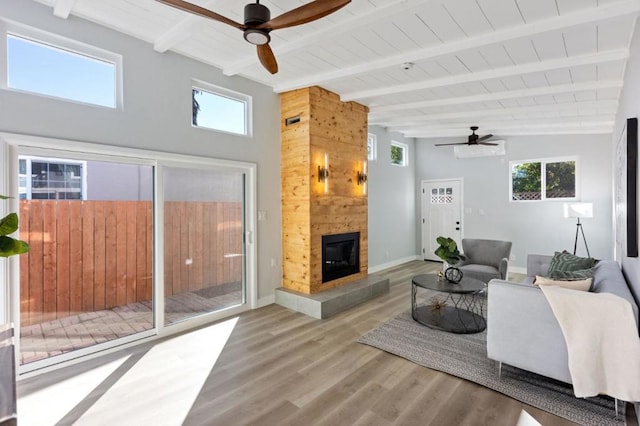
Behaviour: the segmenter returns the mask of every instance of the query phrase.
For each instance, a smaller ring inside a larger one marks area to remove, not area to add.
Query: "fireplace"
[[[348,233],[322,236],[322,281],[323,283],[354,274],[358,273],[360,269],[360,257],[359,248],[360,232]]]

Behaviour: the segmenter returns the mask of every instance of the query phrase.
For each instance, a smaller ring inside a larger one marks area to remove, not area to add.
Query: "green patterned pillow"
[[[594,271],[593,267],[588,269],[584,269],[572,271],[565,271],[559,270],[553,271],[548,273],[548,277],[553,279],[557,279],[570,281],[577,280],[582,280],[594,277]]]
[[[552,274],[558,271],[576,271],[589,269],[595,266],[596,261],[592,258],[587,258],[576,256],[570,253],[564,251],[562,252],[556,252],[550,263],[547,275],[552,278]]]

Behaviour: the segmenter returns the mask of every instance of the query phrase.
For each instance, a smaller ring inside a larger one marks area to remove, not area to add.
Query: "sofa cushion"
[[[556,252],[550,263],[547,275],[549,276],[557,271],[572,271],[591,269],[596,263],[595,259],[576,256],[570,253],[564,251],[562,252]]]
[[[574,290],[583,291],[589,291],[591,287],[593,280],[592,278],[588,278],[583,280],[555,280],[540,276],[536,276],[534,284],[540,286],[551,285]]]
[[[457,267],[463,272],[463,276],[469,271],[469,276],[484,282],[488,283],[491,279],[500,278],[500,274],[497,268],[487,265],[470,264]]]
[[[594,280],[591,291],[600,293],[603,292],[616,295],[628,301],[631,305],[637,322],[639,313],[638,307],[628,286],[620,268],[617,262],[610,260],[600,260],[595,268]]]

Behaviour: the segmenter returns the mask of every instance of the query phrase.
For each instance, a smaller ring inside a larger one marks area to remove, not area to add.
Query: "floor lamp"
[[[573,253],[575,256],[576,253],[579,234],[581,234],[584,242],[588,257],[590,257],[589,249],[587,244],[582,225],[580,221],[581,218],[593,218],[593,203],[566,203],[564,206],[564,218],[576,218],[577,220],[576,231],[574,245],[574,249]]]

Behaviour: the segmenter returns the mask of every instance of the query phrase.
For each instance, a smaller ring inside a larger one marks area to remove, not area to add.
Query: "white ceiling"
[[[479,134],[491,133],[495,135],[612,133],[631,37],[640,7],[640,0],[354,0],[338,12],[314,22],[291,28],[273,31],[271,45],[279,64],[279,73],[271,76],[258,61],[254,46],[247,43],[238,29],[166,6],[153,0],[35,0],[52,7],[52,13],[59,17],[78,16],[149,42],[149,47],[161,52],[170,50],[218,67],[227,75],[240,75],[273,87],[277,93],[316,84],[339,94],[344,101],[356,101],[370,107],[369,123],[386,127],[410,137],[430,137],[467,136],[471,125],[480,125]],[[197,4],[242,23],[244,0],[192,0]],[[309,2],[305,0],[263,0],[273,17]],[[406,62],[415,64],[410,70],[402,69]]]

